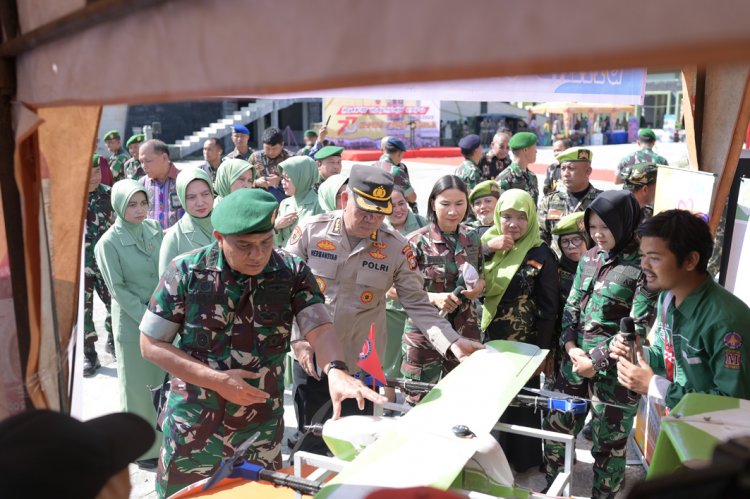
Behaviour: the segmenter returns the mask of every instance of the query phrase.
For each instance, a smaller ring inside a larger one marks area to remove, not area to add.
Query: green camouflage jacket
[[[617,175],[624,180],[628,176],[629,172],[627,170],[634,165],[640,163],[654,163],[658,165],[668,165],[667,159],[657,154],[651,149],[647,147],[643,147],[643,148],[624,157],[617,166],[616,171]]]
[[[462,179],[470,192],[477,184],[483,180],[482,175],[482,170],[472,161],[467,159],[454,171],[454,175]]]
[[[596,369],[601,372],[612,367],[617,363],[609,358],[609,341],[619,330],[620,319],[629,316],[634,318],[638,335],[645,338],[646,321],[655,305],[655,294],[648,292],[645,288],[638,251],[638,242],[635,238],[619,253],[611,257],[605,252],[595,247],[585,253],[580,262],[563,313],[560,345],[564,347],[566,342],[575,341],[576,345],[589,353]]]
[[[501,172],[496,179],[502,192],[512,189],[521,189],[529,193],[536,204],[538,203],[539,190],[538,185],[538,180],[535,174],[529,170],[523,172],[518,164],[513,163]]]
[[[424,289],[429,292],[440,293],[451,292],[459,285],[465,286],[463,278],[458,269],[466,262],[472,265],[481,276],[483,265],[483,258],[478,231],[463,224],[459,225],[457,233],[448,235],[441,232],[438,226],[433,223],[414,232],[407,238],[412,247],[417,264],[425,282]],[[478,340],[480,336],[479,322],[474,304],[464,299],[458,309],[446,317],[457,332],[462,336]],[[414,332],[419,330],[409,318],[405,327],[405,332]]]
[[[112,224],[113,212],[111,204],[111,188],[101,183],[96,189],[88,194],[85,236],[85,262],[87,267],[92,266],[94,261],[94,247],[101,237],[109,228]]]
[[[394,187],[400,187],[406,196],[408,196],[415,192],[411,183],[410,180],[408,169],[404,163],[395,164],[391,160],[388,155],[385,154],[381,156],[379,161],[374,164],[374,166],[380,166],[393,175],[394,179]]]
[[[125,164],[131,157],[121,149],[120,152],[111,155],[108,159],[113,178],[113,183],[123,179],[128,178],[125,169]]]
[[[602,191],[589,184],[588,191],[582,199],[578,200],[569,195],[566,190],[557,190],[546,196],[541,201],[538,212],[538,216],[540,231],[540,237],[548,244],[559,257],[561,253],[556,241],[552,240],[552,231],[563,216],[577,212],[584,211],[591,203]]]
[[[260,374],[259,378],[245,380],[250,384],[270,394],[266,403],[252,406],[258,417],[276,415],[283,413],[284,360],[290,345],[292,323],[295,317],[303,335],[315,328],[332,321],[324,305],[324,298],[308,266],[301,260],[280,249],[274,249],[268,264],[260,275],[249,276],[236,272],[229,267],[218,244],[214,243],[172,261],[162,276],[149,304],[141,326],[143,333],[164,341],[172,341],[176,334],[180,336],[176,347],[215,370],[244,369]],[[173,380],[169,404],[203,404],[207,411],[225,402],[217,393],[198,386]],[[226,402],[228,410],[238,410],[237,406]]]

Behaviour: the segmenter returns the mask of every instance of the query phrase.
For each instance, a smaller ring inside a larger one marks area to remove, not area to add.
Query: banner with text
[[[380,149],[381,138],[385,136],[397,137],[403,141],[407,148],[436,147],[440,145],[440,101],[414,100],[384,100],[372,99],[328,98],[323,100],[323,119],[328,125],[328,138],[338,145],[350,149]]]

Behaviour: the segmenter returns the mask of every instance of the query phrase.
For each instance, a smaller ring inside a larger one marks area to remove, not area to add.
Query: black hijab
[[[592,211],[598,215],[607,226],[613,235],[616,242],[615,247],[608,253],[615,255],[624,249],[633,239],[641,217],[641,212],[639,204],[630,191],[622,190],[605,191],[598,195],[585,211],[584,222],[587,233],[590,233],[589,226],[589,218]]]

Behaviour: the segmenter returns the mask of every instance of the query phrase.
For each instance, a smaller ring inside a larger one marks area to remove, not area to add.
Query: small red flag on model
[[[375,326],[373,322],[371,326],[369,334],[364,343],[357,362],[360,368],[384,385],[387,383],[385,375],[375,347]]]

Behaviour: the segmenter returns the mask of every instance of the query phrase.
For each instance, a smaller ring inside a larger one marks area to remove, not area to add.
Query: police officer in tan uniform
[[[366,165],[353,165],[347,189],[342,195],[343,209],[309,218],[303,227],[296,227],[285,249],[307,261],[326,299],[326,304],[334,317],[334,326],[344,348],[344,359],[348,366],[354,367],[372,324],[375,323],[376,347],[384,358],[386,338],[386,292],[394,285],[401,303],[414,323],[423,331],[438,352],[445,357],[463,360],[474,351],[483,347],[479,343],[460,336],[430,303],[410,245],[396,230],[384,224],[384,218],[392,212],[391,195],[393,188],[393,176],[384,170]],[[299,420],[316,412],[315,404],[304,405],[304,395],[310,402],[318,392],[325,396],[325,386],[317,380],[310,347],[305,341],[292,335],[293,348],[300,367],[308,374],[307,380],[295,376],[296,393],[295,402]]]

